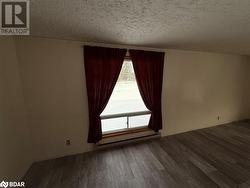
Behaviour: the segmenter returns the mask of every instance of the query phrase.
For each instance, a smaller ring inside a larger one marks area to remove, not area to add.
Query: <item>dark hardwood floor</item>
[[[97,151],[41,162],[34,164],[23,179],[26,181],[26,187],[39,188],[74,188],[87,187],[92,188],[96,187],[101,188],[110,188],[115,187],[119,188],[140,187],[151,187],[155,188],[160,187],[202,188],[203,187],[212,188],[221,187],[225,188],[250,187],[250,124],[243,122],[239,122],[232,124],[228,124],[210,128],[188,132],[159,139],[114,148],[105,150]]]

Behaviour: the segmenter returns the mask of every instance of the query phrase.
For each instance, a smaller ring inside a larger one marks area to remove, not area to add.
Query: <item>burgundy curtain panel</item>
[[[161,103],[162,83],[163,77],[164,57],[164,53],[162,52],[143,51],[139,50],[129,50],[132,61],[139,90],[143,100],[146,106],[151,112],[151,116],[148,127],[156,132],[162,129],[162,120]]]
[[[102,137],[101,120],[100,115],[106,106],[111,95],[119,75],[123,62],[126,53],[126,49],[119,49],[98,47],[84,46],[84,60],[86,79],[87,93],[88,97],[89,117],[89,126],[88,143],[97,143]]]

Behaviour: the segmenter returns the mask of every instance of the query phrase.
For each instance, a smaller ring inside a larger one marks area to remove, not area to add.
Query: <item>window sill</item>
[[[107,133],[103,133],[102,139],[103,137],[103,139],[107,138],[120,136],[130,134],[142,132],[149,131],[151,130],[146,126],[145,127],[133,128],[126,129],[118,131],[111,132]]]
[[[152,130],[147,127],[139,127],[141,128],[128,129],[130,130],[116,132],[105,134],[103,134],[103,138],[97,144],[97,146],[99,146],[110,145],[108,146],[119,144],[117,145],[125,143],[129,140],[139,139],[145,137],[147,137],[155,135],[159,135],[159,133],[156,133]]]

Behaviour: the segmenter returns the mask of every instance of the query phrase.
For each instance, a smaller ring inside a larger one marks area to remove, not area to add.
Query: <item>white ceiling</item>
[[[170,48],[200,50],[246,54],[250,54],[250,0],[31,0],[31,35],[36,36],[67,39],[77,40],[91,42],[99,42],[121,44],[161,48]]]

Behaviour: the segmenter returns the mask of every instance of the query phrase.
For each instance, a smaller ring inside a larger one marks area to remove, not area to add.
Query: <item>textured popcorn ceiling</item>
[[[163,48],[173,48],[199,50],[205,50],[219,52],[228,52],[244,54],[250,54],[250,0],[31,0],[31,35],[37,36],[77,40],[92,42],[99,42]]]

